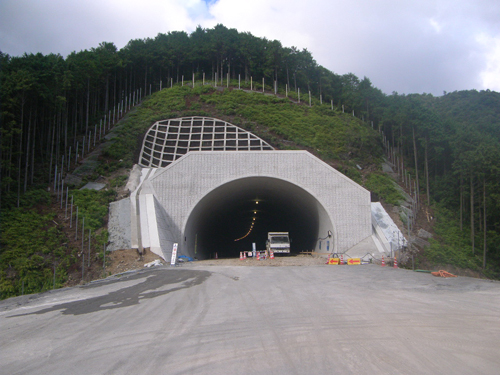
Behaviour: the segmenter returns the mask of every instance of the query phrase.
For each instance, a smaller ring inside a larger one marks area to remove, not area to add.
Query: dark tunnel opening
[[[303,189],[291,183],[278,179],[266,177],[252,177],[229,182],[213,190],[202,199],[192,211],[187,221],[184,233],[184,248],[188,254],[199,259],[213,258],[216,252],[220,258],[227,257],[238,257],[241,251],[252,251],[252,243],[256,243],[257,250],[264,250],[268,232],[282,231],[289,232],[291,240],[291,253],[294,254],[315,249],[320,235],[320,228],[326,228],[330,230],[332,226],[328,215],[317,199]]]

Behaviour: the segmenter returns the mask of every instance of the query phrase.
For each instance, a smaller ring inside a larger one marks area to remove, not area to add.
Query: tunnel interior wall
[[[308,192],[289,182],[269,177],[248,177],[223,184],[207,194],[194,208],[190,214],[184,230],[184,249],[189,255],[202,259],[211,257],[218,253],[218,257],[237,257],[240,251],[251,251],[253,242],[258,250],[264,250],[268,232],[288,232],[292,240],[291,253],[318,250],[318,237],[323,227],[325,233],[334,231],[334,227],[324,207]]]

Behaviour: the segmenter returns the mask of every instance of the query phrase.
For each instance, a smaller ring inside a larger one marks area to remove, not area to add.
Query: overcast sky
[[[85,0],[0,0],[0,51],[17,57],[25,53],[58,53],[64,56],[72,52],[97,47],[102,41],[113,42],[120,50],[131,39],[154,37],[159,33],[174,31],[192,32],[198,24],[207,29],[219,23],[242,32],[250,31],[255,36],[279,40],[286,47],[307,48],[319,64],[338,74],[355,73],[359,78],[367,77],[385,93],[431,93],[436,95],[457,90],[482,89],[500,90],[500,0],[352,0],[348,2],[335,0]]]

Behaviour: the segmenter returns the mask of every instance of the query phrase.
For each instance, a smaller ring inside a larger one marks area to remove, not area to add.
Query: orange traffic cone
[[[385,262],[384,257],[383,255],[382,258],[381,266],[385,266]]]
[[[274,253],[271,249],[270,252],[270,259],[274,259]]]
[[[244,253],[240,252],[240,260],[243,260],[243,254]]]
[[[246,259],[247,258],[246,253],[246,251],[244,251],[243,254],[243,259]]]
[[[394,268],[398,268],[396,256],[394,258]]]
[[[218,259],[218,255],[216,251],[215,255],[215,259]]]
[[[328,257],[326,264],[329,264],[331,256],[331,254],[329,254]]]
[[[340,259],[340,265],[343,265],[344,264],[343,255],[344,254],[341,254]]]
[[[257,257],[256,255],[257,260],[260,260],[260,252],[257,252]]]

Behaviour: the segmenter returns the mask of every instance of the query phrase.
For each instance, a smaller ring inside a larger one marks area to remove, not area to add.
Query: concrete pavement
[[[410,271],[377,266],[225,267],[190,264],[179,268],[160,267],[77,288],[70,288],[40,295],[19,297],[0,302],[0,374],[321,374],[420,374],[437,373],[460,374],[498,374],[500,370],[500,283],[463,277],[444,279]]]

